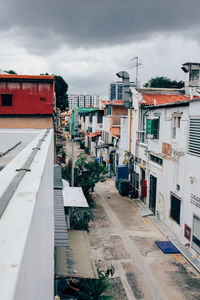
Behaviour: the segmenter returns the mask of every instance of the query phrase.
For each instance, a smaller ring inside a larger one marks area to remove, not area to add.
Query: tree
[[[13,70],[8,70],[10,71],[5,71],[6,73],[11,74],[18,74]]]
[[[79,298],[81,300],[110,300],[114,298],[113,296],[105,295],[105,293],[108,289],[111,284],[110,281],[111,277],[113,277],[115,270],[115,268],[111,265],[112,266],[108,267],[106,271],[101,270],[97,269],[98,273],[98,279],[93,279],[81,278],[79,281],[79,285],[80,291],[78,292]]]
[[[161,88],[180,88],[184,87],[184,82],[182,81],[177,82],[176,80],[172,80],[166,77],[154,77],[156,78],[151,78],[148,82],[144,84],[144,87]]]
[[[68,85],[65,81],[62,76],[56,75],[55,76],[55,84],[56,102],[56,107],[60,109],[61,111],[65,111],[68,106],[68,97],[67,95]],[[49,76],[49,74],[47,73],[43,73],[39,75],[45,75]]]
[[[84,194],[89,201],[90,193],[93,189],[96,183],[105,181],[106,180],[105,176],[107,172],[107,170],[105,166],[100,164],[95,160],[93,159],[88,161],[86,156],[85,155],[81,153],[78,157],[78,159],[75,164],[74,173],[74,178],[75,186],[79,186],[82,187]]]
[[[55,84],[56,102],[56,107],[57,107],[62,111],[66,110],[66,109],[68,105],[68,97],[67,95],[68,85],[62,77],[63,76],[59,76],[55,75]]]

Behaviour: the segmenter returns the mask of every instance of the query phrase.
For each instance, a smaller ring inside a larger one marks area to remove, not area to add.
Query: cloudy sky
[[[183,63],[188,61],[195,62],[200,62],[200,19],[199,15],[200,5],[199,0],[94,0],[0,0],[0,69],[5,70],[13,69],[19,74],[38,74],[47,72],[51,74],[62,75],[69,85],[69,93],[87,92],[92,94],[97,93],[103,98],[107,96],[109,83],[117,78],[115,74],[119,71],[124,70],[130,73],[131,80],[135,80],[135,74],[134,61],[130,60],[137,55],[142,63],[139,69],[139,80],[142,84],[152,77],[159,76],[166,76],[178,80],[184,80],[184,74],[180,68]]]

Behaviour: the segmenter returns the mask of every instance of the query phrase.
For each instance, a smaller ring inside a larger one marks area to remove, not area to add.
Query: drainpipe
[[[144,131],[145,123],[145,116],[150,109],[147,109],[144,113],[142,117],[143,125],[142,126],[142,130]],[[144,137],[145,133],[143,132],[142,135],[142,142],[144,142]]]
[[[130,128],[129,137],[129,153],[131,153],[131,141],[132,127],[132,109],[134,108],[130,108],[129,112],[130,110],[130,116],[129,114],[130,119],[129,123],[130,122],[129,124]]]

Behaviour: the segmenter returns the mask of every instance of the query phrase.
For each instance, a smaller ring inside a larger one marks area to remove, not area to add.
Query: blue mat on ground
[[[173,254],[180,253],[180,251],[174,246],[172,242],[168,241],[155,241],[156,245],[164,252],[162,253],[169,254]]]

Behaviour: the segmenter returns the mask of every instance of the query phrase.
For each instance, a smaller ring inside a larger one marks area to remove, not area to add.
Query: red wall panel
[[[32,82],[28,82],[21,80],[19,82],[11,81],[11,80],[3,82],[1,78],[0,87],[0,114],[3,115],[7,114],[11,115],[16,114],[51,114],[52,116],[54,109],[54,81],[52,80],[48,82],[42,80],[34,82],[34,79]],[[12,94],[12,106],[2,106],[2,102],[1,95],[3,94]]]

